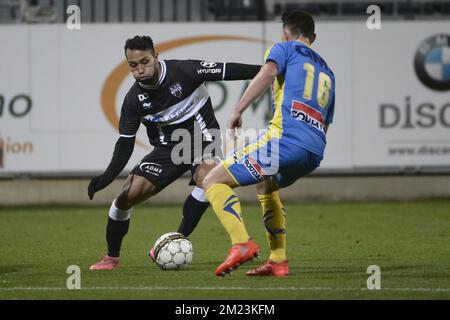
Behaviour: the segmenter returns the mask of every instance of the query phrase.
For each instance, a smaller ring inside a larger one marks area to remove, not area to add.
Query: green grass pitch
[[[0,207],[0,299],[271,299],[450,299],[450,200],[435,200],[431,201],[393,202],[319,203],[286,204],[288,253],[292,275],[282,278],[247,278],[244,272],[265,260],[268,253],[259,205],[243,204],[244,216],[249,232],[262,247],[262,257],[242,266],[231,275],[221,279],[214,275],[215,267],[223,261],[229,246],[228,237],[210,208],[190,238],[194,246],[194,261],[187,271],[163,271],[149,261],[146,253],[160,234],[176,230],[181,217],[181,205],[142,205],[134,209],[129,232],[122,246],[121,267],[117,270],[92,272],[87,268],[106,252],[105,225],[108,206],[74,206]],[[71,264],[81,267],[81,290],[67,290],[66,283],[68,276],[67,269]],[[381,290],[367,290],[367,267],[375,264],[381,269]]]

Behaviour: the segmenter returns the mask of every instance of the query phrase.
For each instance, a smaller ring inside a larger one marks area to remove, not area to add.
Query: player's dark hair
[[[148,36],[136,36],[134,37],[126,40],[125,47],[124,46],[125,55],[127,49],[134,50],[149,50],[153,53],[155,52],[152,38]]]
[[[298,10],[294,11],[284,12],[282,15],[281,19],[283,23],[283,28],[287,28],[290,31],[291,35],[297,38],[302,35],[306,37],[312,41],[314,35],[315,29],[315,24],[312,16],[308,13],[304,11]]]

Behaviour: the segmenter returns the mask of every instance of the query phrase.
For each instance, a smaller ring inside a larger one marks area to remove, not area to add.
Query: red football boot
[[[228,252],[228,255],[225,261],[220,265],[219,265],[215,271],[216,276],[224,276],[234,270],[241,265],[247,262],[252,260],[260,254],[260,249],[259,245],[255,243],[251,238],[247,242],[235,244]]]
[[[266,263],[259,267],[252,269],[245,274],[248,276],[276,276],[278,277],[285,276],[289,275],[289,269],[288,260],[285,260],[281,262],[275,262],[270,260],[266,262]]]
[[[111,257],[107,255],[103,259],[96,263],[92,265],[91,265],[89,269],[94,271],[97,270],[110,270],[115,269],[119,267],[119,258],[117,257]]]
[[[154,248],[152,247],[149,251],[148,256],[149,254],[149,256],[153,263],[154,262],[155,262]]]

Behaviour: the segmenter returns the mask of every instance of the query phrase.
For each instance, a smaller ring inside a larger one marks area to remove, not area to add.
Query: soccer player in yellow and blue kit
[[[202,183],[207,197],[219,219],[231,238],[232,246],[225,261],[215,271],[216,276],[223,276],[259,254],[260,248],[247,233],[242,216],[240,202],[233,189],[238,186],[257,184],[258,199],[262,205],[267,238],[271,252],[269,259],[265,264],[246,273],[250,276],[284,276],[290,274],[286,257],[285,211],[278,195],[278,189],[288,186],[317,168],[323,158],[328,127],[333,120],[335,95],[335,76],[322,57],[310,47],[316,37],[313,17],[302,11],[293,11],[282,14],[283,29],[283,42],[275,44],[267,51],[264,65],[252,81],[235,108],[228,121],[228,129],[235,129],[241,127],[242,123],[241,115],[254,100],[260,96],[272,82],[273,117],[267,130],[255,141],[236,151],[208,174]]]

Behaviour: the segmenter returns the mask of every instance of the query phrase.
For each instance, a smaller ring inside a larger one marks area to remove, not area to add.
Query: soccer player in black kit
[[[218,123],[215,117],[210,97],[203,82],[207,81],[238,80],[252,79],[258,72],[261,66],[236,63],[213,63],[197,60],[159,60],[151,38],[147,36],[136,36],[127,40],[125,46],[125,55],[133,75],[136,81],[126,95],[121,110],[119,125],[119,138],[116,143],[111,161],[104,173],[92,179],[88,187],[89,198],[93,199],[94,193],[107,187],[124,168],[133,152],[136,134],[141,123],[146,127],[150,144],[154,146],[152,152],[145,156],[131,171],[122,189],[112,203],[109,213],[106,231],[106,238],[108,246],[108,255],[90,267],[91,270],[109,270],[119,267],[119,258],[122,241],[128,231],[131,212],[133,207],[155,195],[190,169],[192,176],[191,183],[196,186],[185,202],[183,208],[183,217],[178,231],[186,236],[190,234],[209,205],[202,188],[203,177],[217,164],[212,159],[221,158],[221,142]],[[182,132],[188,132],[188,138],[179,140]],[[177,155],[189,161],[179,161],[173,157]]]

